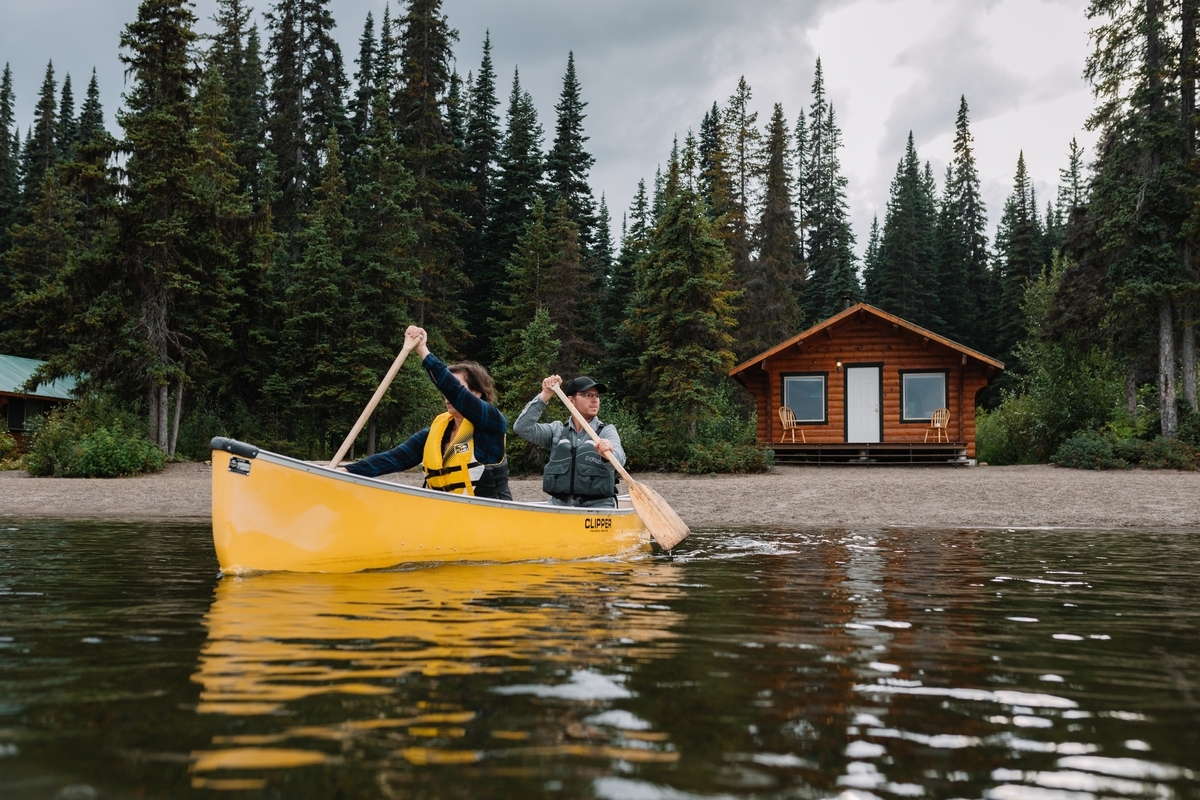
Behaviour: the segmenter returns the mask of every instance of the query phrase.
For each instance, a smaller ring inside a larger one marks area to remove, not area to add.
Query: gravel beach
[[[1200,473],[1164,471],[1078,471],[1040,465],[1008,467],[934,468],[777,467],[771,474],[703,476],[655,473],[634,475],[664,496],[691,527],[702,528],[757,526],[1042,527],[1110,529],[1131,528],[1200,531]],[[22,471],[0,472],[0,517],[100,517],[118,519],[207,519],[210,512],[210,466],[195,463],[172,464],[161,474],[120,479],[65,479],[31,478]],[[525,501],[543,500],[540,478],[513,479],[514,498]],[[405,484],[420,484],[418,473],[390,477]]]

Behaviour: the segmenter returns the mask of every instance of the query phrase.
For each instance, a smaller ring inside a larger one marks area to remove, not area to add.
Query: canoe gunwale
[[[337,471],[327,466],[312,463],[260,449],[256,459],[326,478],[353,483],[372,489],[400,493],[427,500],[436,500],[480,506],[498,510],[511,509],[577,516],[595,516],[598,512],[608,516],[625,516],[637,514],[633,508],[591,508],[548,505],[544,502],[524,502],[475,497],[443,492],[423,487],[415,487],[374,478]]]

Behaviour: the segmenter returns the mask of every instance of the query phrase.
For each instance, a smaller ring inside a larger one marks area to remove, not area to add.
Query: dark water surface
[[[671,558],[650,555],[636,562],[459,566],[346,576],[276,574],[219,579],[207,526],[58,521],[0,521],[0,799],[165,797],[380,798],[593,797],[638,800],[693,798],[991,798],[995,800],[1090,800],[1097,797],[1200,798],[1200,536],[1185,534],[1113,532],[850,530],[698,532]]]

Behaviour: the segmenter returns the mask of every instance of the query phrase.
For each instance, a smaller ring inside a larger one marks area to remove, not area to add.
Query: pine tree
[[[336,132],[342,139],[349,135],[349,122],[345,116],[344,97],[347,85],[340,48],[333,36],[334,22],[327,7],[329,0],[277,0],[267,17],[270,37],[271,72],[268,129],[277,172],[278,198],[273,207],[280,231],[290,238],[289,253],[294,260],[299,254],[299,244],[295,237],[303,225],[300,216],[307,207],[312,188],[320,182],[323,171],[321,154],[330,134]]]
[[[457,210],[464,187],[461,181],[462,153],[456,144],[445,112],[451,76],[452,44],[458,37],[441,11],[441,0],[410,0],[408,9],[399,26],[399,86],[393,97],[393,124],[397,129],[404,164],[415,180],[410,202],[416,239],[415,256],[423,267],[420,296],[413,317],[453,347],[462,347],[468,335],[461,312],[461,299],[467,285],[462,269],[461,239],[468,226]]]
[[[35,113],[34,124],[25,143],[23,168],[25,205],[30,206],[38,202],[42,182],[47,172],[51,171],[61,158],[57,142],[58,126],[56,103],[56,86],[52,61],[47,67]]]
[[[612,272],[613,260],[611,218],[604,193],[602,193],[599,206],[593,255],[597,273],[600,277],[601,298],[607,294]]]
[[[799,266],[799,244],[790,191],[790,147],[789,134],[781,105],[777,103],[767,127],[764,155],[763,196],[758,223],[753,233],[753,246],[756,254],[745,287],[744,304],[737,336],[737,353],[743,359],[759,353],[799,332],[803,315],[793,291]]]
[[[87,373],[87,381],[149,398],[150,435],[167,452],[173,439],[167,423],[167,385],[200,378],[229,345],[227,322],[231,293],[228,232],[241,209],[231,191],[236,182],[227,141],[220,132],[226,102],[218,78],[202,87],[192,59],[195,19],[186,0],[142,0],[136,20],[128,25],[120,38],[131,87],[118,120],[124,129],[124,201],[110,205],[104,215],[113,222],[99,231],[83,258],[85,265],[64,276],[65,295],[74,305],[74,312],[60,316],[68,349],[52,357],[48,373]]]
[[[225,93],[229,99],[227,133],[234,148],[234,158],[239,170],[239,193],[248,193],[254,202],[261,204],[269,198],[274,187],[264,185],[263,174],[266,157],[267,83],[260,52],[257,28],[250,23],[251,11],[241,0],[218,0],[219,11],[214,19],[218,27],[207,60],[220,74]]]
[[[15,118],[15,98],[13,90],[11,70],[7,62],[0,83],[0,257],[10,246],[8,235],[9,228],[16,221],[21,205],[21,167],[19,145],[19,135]]]
[[[529,220],[505,263],[506,275],[500,299],[495,305],[495,317],[490,322],[490,329],[496,332],[494,346],[497,353],[514,354],[519,350],[518,333],[531,322],[536,310],[547,307],[546,292],[551,264],[557,255],[550,233],[544,197],[534,198]]]
[[[744,287],[750,273],[750,212],[755,200],[754,177],[761,171],[757,160],[761,149],[761,135],[757,128],[757,113],[748,110],[752,94],[749,86],[742,76],[734,93],[729,99],[723,115],[722,126],[724,149],[728,154],[727,167],[730,179],[729,209],[724,213],[726,232],[725,239],[731,255],[735,286]]]
[[[10,228],[11,246],[0,258],[0,345],[4,352],[23,357],[45,359],[63,348],[55,322],[57,309],[49,299],[61,294],[56,284],[58,276],[78,254],[81,246],[80,205],[71,186],[64,184],[57,169],[47,173],[39,189],[38,202],[26,210],[26,222]]]
[[[1022,152],[1018,158],[1013,191],[1006,203],[997,234],[997,273],[999,294],[996,304],[996,352],[1006,359],[1024,332],[1024,318],[1021,307],[1028,284],[1037,279],[1046,264],[1041,253],[1041,239],[1034,196]]]
[[[973,151],[966,97],[962,95],[956,121],[953,158],[947,169],[945,188],[937,223],[937,254],[940,315],[945,324],[944,334],[981,352],[991,350],[994,341],[988,326],[989,306],[993,299],[991,275],[988,264],[986,211],[981,194],[981,185]]]
[[[665,199],[666,177],[662,171],[661,166],[656,166],[655,176],[653,186],[652,200],[650,208],[650,221],[652,226],[656,225],[664,210]]]
[[[1071,215],[1086,204],[1086,180],[1084,176],[1083,149],[1078,145],[1077,140],[1073,137],[1070,143],[1068,153],[1068,167],[1059,171],[1060,177],[1057,200],[1057,211],[1063,218],[1065,223],[1069,223]]]
[[[447,97],[446,106],[447,122],[455,146],[461,154],[465,150],[466,128],[466,111],[467,103],[463,93],[463,81],[456,71],[452,71],[450,78],[450,87]]]
[[[80,145],[92,142],[107,134],[96,73],[94,68],[79,117],[77,141]]]
[[[62,85],[57,125],[57,133],[56,137],[60,160],[66,161],[71,159],[78,137],[78,129],[79,123],[76,116],[74,99],[70,75],[66,74]]]
[[[419,294],[420,266],[412,257],[414,238],[410,211],[406,210],[414,181],[402,164],[390,119],[388,95],[382,90],[376,97],[370,130],[353,172],[363,178],[347,200],[347,215],[354,223],[344,255],[347,274],[351,318],[345,326],[345,378],[353,407],[365,405],[403,343],[405,329],[412,321],[409,299]],[[427,379],[416,371],[405,371],[376,411],[368,435],[368,451],[374,451],[372,432],[379,418],[391,429],[423,405],[429,396]]]
[[[794,128],[793,139],[795,145],[793,183],[793,203],[798,226],[798,238],[801,263],[797,275],[798,283],[796,287],[797,296],[802,297],[808,273],[807,261],[809,253],[807,223],[809,216],[809,208],[807,199],[809,184],[809,132],[805,112],[801,108]]]
[[[699,177],[698,182],[700,192],[708,206],[710,215],[714,220],[724,213],[723,206],[728,202],[728,177],[724,170],[727,156],[723,148],[721,128],[721,112],[714,100],[712,108],[706,112],[701,122],[698,140]]]
[[[467,276],[473,285],[473,290],[465,300],[468,328],[475,338],[471,350],[472,355],[483,358],[489,350],[487,321],[504,277],[502,263],[490,247],[494,221],[492,217],[496,189],[497,167],[501,144],[494,71],[491,55],[490,34],[485,34],[482,59],[470,91],[470,108],[466,127],[463,162],[464,178],[473,190],[468,200],[465,216],[472,229],[464,242],[464,263]]]
[[[559,102],[555,107],[556,121],[554,141],[546,158],[546,174],[552,193],[566,201],[572,219],[578,227],[581,249],[590,262],[594,244],[596,220],[596,209],[588,179],[588,174],[596,159],[586,151],[587,136],[583,133],[584,110],[587,105],[581,98],[581,87],[577,77],[573,53],[570,51]]]
[[[886,216],[880,241],[878,263],[872,272],[875,284],[868,291],[882,309],[928,328],[935,328],[940,323],[936,313],[936,289],[934,219],[927,178],[922,170],[910,131],[905,154],[901,159],[891,186]]]
[[[546,304],[561,341],[560,358],[556,371],[567,374],[591,371],[602,355],[597,327],[598,319],[594,306],[600,295],[593,268],[585,257],[572,210],[565,199],[560,197],[554,207],[549,234],[556,254],[550,266],[545,292]]]
[[[144,320],[130,329],[127,346],[140,355],[122,379],[138,381],[150,389],[150,430],[164,451],[168,449],[167,386],[204,373],[209,361],[228,347],[229,278],[230,254],[227,238],[211,221],[244,213],[234,198],[235,179],[230,145],[221,133],[228,102],[216,73],[194,98],[200,77],[191,59],[196,21],[186,0],[142,0],[136,21],[127,26],[120,43],[129,52],[121,57],[134,81],[118,119],[125,132],[127,199],[121,210],[113,284],[126,286],[136,300],[131,317]]]
[[[197,119],[193,136],[198,160],[193,172],[193,193],[200,202],[197,216],[207,210],[223,223],[217,226],[195,223],[197,258],[211,268],[220,267],[219,276],[227,286],[227,310],[216,322],[229,343],[218,352],[210,353],[211,370],[204,381],[192,381],[205,390],[205,398],[220,408],[255,407],[260,400],[261,386],[274,367],[276,337],[280,323],[278,301],[268,274],[275,239],[268,202],[255,199],[256,187],[246,181],[246,173],[237,160],[249,156],[244,142],[235,139],[238,122],[233,99],[225,93],[224,74],[238,75],[237,70],[225,70],[210,58],[197,99]],[[260,181],[269,178],[269,165],[252,164]]]
[[[495,371],[497,386],[501,388],[499,407],[509,409],[523,408],[534,390],[545,376],[553,374],[562,343],[555,336],[556,328],[546,307],[538,307],[531,322],[509,339],[499,353],[499,365]],[[514,472],[538,472],[545,465],[547,452],[513,436],[508,443],[508,456]]]
[[[376,59],[377,40],[375,35],[373,14],[368,11],[359,43],[359,54],[356,60],[358,68],[354,76],[355,89],[349,105],[354,146],[351,155],[356,155],[361,144],[365,142],[370,124],[374,99],[380,88],[376,83],[377,70]]]
[[[846,195],[847,179],[842,175],[838,152],[843,145],[834,109],[826,99],[821,62],[817,60],[812,88],[813,99],[808,115],[808,139],[804,154],[808,158],[802,169],[800,188],[801,204],[805,216],[800,221],[805,240],[803,245],[807,271],[802,303],[806,315],[815,323],[841,310],[845,301],[856,302],[861,296],[853,255],[854,238],[850,226]],[[801,117],[796,126],[801,127],[806,120]]]
[[[278,347],[277,370],[267,381],[263,391],[284,418],[290,430],[304,437],[316,437],[319,457],[325,458],[330,429],[349,416],[350,398],[343,364],[347,354],[347,329],[351,322],[350,281],[343,260],[343,250],[350,235],[337,135],[331,132],[324,153],[324,178],[314,194],[314,203],[305,223],[303,260],[293,265],[284,300],[286,316]]]
[[[881,234],[877,214],[873,219],[863,260],[864,301],[874,305],[879,305],[880,301],[878,293],[880,286],[880,260]]]
[[[630,306],[637,284],[637,266],[647,252],[651,233],[649,200],[644,179],[640,180],[627,216],[622,237],[620,250],[614,263],[607,290],[602,299],[603,340],[607,345],[607,357],[599,371],[618,396],[626,395],[625,376],[636,368],[639,353],[627,322]]]
[[[390,97],[396,91],[398,78],[397,69],[398,47],[395,33],[396,25],[391,16],[390,9],[390,4],[385,4],[384,14],[381,21],[378,46],[375,52],[376,75],[373,81],[377,91],[382,91],[388,93]]]
[[[544,193],[544,166],[541,148],[543,133],[532,98],[520,85],[519,74],[515,69],[513,83],[506,118],[506,130],[498,160],[498,172],[495,182],[494,201],[485,233],[487,258],[490,263],[503,264],[512,252],[531,215],[536,199]],[[496,284],[483,283],[477,290],[481,292]]]
[[[1188,296],[1197,279],[1192,237],[1182,236],[1186,211],[1194,204],[1195,176],[1186,174],[1184,165],[1194,157],[1195,129],[1195,50],[1197,9],[1193,1],[1165,3],[1155,0],[1142,3],[1093,0],[1088,9],[1089,18],[1098,21],[1091,35],[1096,46],[1084,69],[1099,104],[1087,125],[1101,134],[1087,211],[1096,221],[1089,248],[1099,253],[1111,288],[1108,327],[1120,341],[1156,339],[1160,416],[1164,436],[1174,436],[1177,421],[1175,329],[1176,305],[1181,306],[1186,327],[1190,332],[1191,302]],[[1120,347],[1131,369],[1139,355],[1129,346]]]
[[[737,293],[731,289],[732,267],[729,254],[716,235],[714,224],[708,217],[695,186],[696,153],[690,139],[681,159],[672,159],[664,188],[664,209],[638,270],[637,285],[629,322],[631,333],[641,350],[638,366],[628,378],[637,393],[644,399],[654,398],[650,418],[662,434],[681,444],[694,440],[699,419],[713,411],[717,389],[734,363],[732,329],[735,324],[732,306]]]

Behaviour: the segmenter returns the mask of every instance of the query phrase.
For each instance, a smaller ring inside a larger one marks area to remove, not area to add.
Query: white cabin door
[[[880,421],[881,404],[880,391],[880,367],[845,367],[846,393],[846,442],[851,443],[880,443],[881,426]]]

